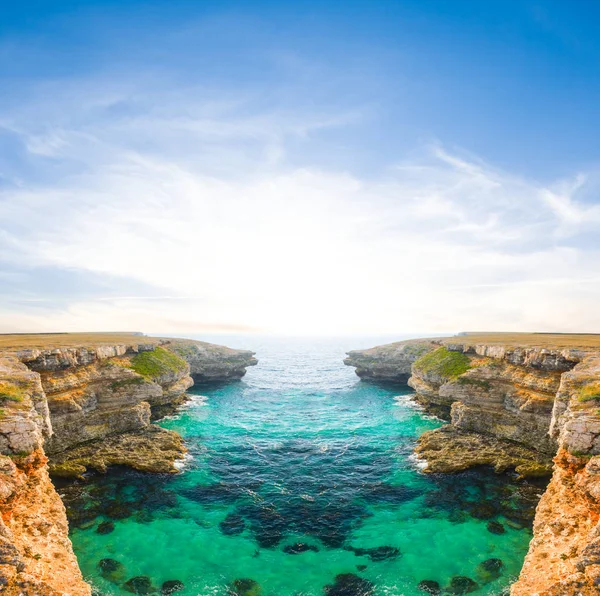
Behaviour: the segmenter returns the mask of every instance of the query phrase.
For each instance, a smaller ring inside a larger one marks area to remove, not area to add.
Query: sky
[[[34,1],[3,6],[0,24],[0,332],[131,330],[158,333],[260,333],[317,335],[439,333],[473,330],[600,332],[600,4],[592,0],[551,0],[241,1]]]

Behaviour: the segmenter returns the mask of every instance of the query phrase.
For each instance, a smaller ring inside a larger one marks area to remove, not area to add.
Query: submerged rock
[[[296,543],[294,544],[285,546],[282,551],[287,554],[291,554],[293,555],[300,554],[311,551],[314,552],[319,552],[319,548],[311,544],[301,543]]]
[[[161,595],[166,596],[164,595],[169,595],[184,589],[184,583],[179,580],[168,580],[163,583],[161,587]]]
[[[401,504],[413,499],[421,495],[421,491],[409,487],[404,485],[393,485],[386,483],[377,483],[367,488],[364,496],[367,502],[397,504]]]
[[[233,504],[242,495],[242,490],[239,485],[221,482],[208,485],[198,484],[193,487],[181,490],[181,493],[187,498],[196,502],[209,505],[216,504]]]
[[[124,503],[114,502],[105,509],[105,514],[113,519],[117,520],[124,519],[131,516],[133,512],[131,507]],[[113,527],[114,530],[114,524]]]
[[[374,592],[374,586],[371,582],[352,573],[344,573],[336,576],[334,584],[325,586],[324,590],[325,596],[371,596]]]
[[[492,518],[496,513],[496,509],[491,503],[487,503],[479,503],[475,505],[470,509],[470,513],[472,517],[483,520]]]
[[[240,534],[244,531],[245,527],[245,522],[243,517],[237,514],[232,513],[227,515],[225,519],[221,523],[220,521],[219,527],[222,533],[226,535],[236,535]]]
[[[437,581],[431,580],[423,580],[419,582],[417,588],[426,593],[430,594],[434,596],[439,596],[441,593],[441,589],[440,585]]]
[[[233,581],[229,588],[229,592],[230,596],[259,596],[262,594],[262,590],[259,584],[254,580],[247,578],[243,578],[241,579],[237,579]]]
[[[389,546],[380,546],[382,547],[366,548],[360,548],[348,547],[349,550],[354,552],[356,556],[365,556],[376,562],[401,557],[401,552],[398,548]]]
[[[477,590],[480,586],[475,581],[468,577],[464,576],[454,576],[451,580],[449,586],[445,587],[445,591],[451,594],[457,595],[461,595],[473,592]]]
[[[487,530],[492,533],[497,535],[504,534],[506,531],[503,525],[500,523],[496,521],[490,521],[487,525]]]
[[[488,583],[495,580],[502,574],[504,566],[503,561],[497,558],[490,558],[479,564],[477,568],[477,573],[478,577],[482,583]]]
[[[102,577],[113,583],[121,583],[125,576],[125,570],[123,564],[116,560],[109,558],[105,558],[99,561],[98,566]]]
[[[150,594],[158,591],[152,584],[151,579],[147,576],[137,576],[130,579],[123,584],[123,589],[128,592],[141,595]]]
[[[109,521],[104,521],[99,524],[96,530],[96,533],[103,535],[108,534],[114,531],[115,527],[114,523]]]

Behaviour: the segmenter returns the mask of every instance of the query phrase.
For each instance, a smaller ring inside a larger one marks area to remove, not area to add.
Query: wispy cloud
[[[417,158],[390,166],[383,175],[365,176],[346,168],[322,166],[311,155],[326,135],[341,135],[365,116],[362,108],[308,110],[293,102],[273,108],[254,94],[193,87],[172,94],[151,78],[124,81],[86,80],[34,89],[26,102],[6,107],[0,126],[18,139],[31,169],[26,180],[5,166],[0,201],[0,254],[5,266],[26,271],[35,268],[108,279],[110,293],[96,288],[93,297],[78,290],[45,303],[42,289],[15,300],[0,295],[0,325],[4,330],[113,329],[207,330],[224,329],[294,332],[396,332],[420,329],[447,331],[471,328],[563,330],[599,330],[600,261],[597,246],[589,244],[586,235],[600,231],[600,208],[579,199],[595,178],[582,175],[550,183],[527,180],[439,143],[424,147]],[[152,291],[130,294],[121,280],[131,280]]]

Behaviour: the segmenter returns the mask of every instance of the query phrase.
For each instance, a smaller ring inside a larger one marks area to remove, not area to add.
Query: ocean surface
[[[418,588],[421,581],[437,582],[448,593],[501,594],[518,574],[530,540],[533,511],[544,488],[481,470],[450,476],[424,475],[411,452],[420,433],[441,426],[441,421],[423,414],[410,400],[410,387],[362,382],[342,362],[346,350],[374,345],[350,338],[330,340],[250,339],[236,341],[220,339],[222,343],[255,349],[260,362],[240,382],[193,387],[191,400],[178,414],[159,423],[184,435],[190,452],[178,476],[158,476],[117,469],[104,476],[59,486],[70,515],[72,540],[82,571],[99,595],[170,592],[184,596],[210,595],[285,596],[422,595],[428,593]]]

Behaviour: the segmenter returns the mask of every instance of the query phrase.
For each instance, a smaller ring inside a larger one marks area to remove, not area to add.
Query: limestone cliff
[[[412,373],[412,364],[419,358],[433,348],[432,343],[428,340],[421,341],[416,340],[405,342],[398,342],[363,350],[354,350],[347,353],[347,358],[343,361],[346,365],[355,367],[357,375],[362,378],[383,381],[407,381]]]
[[[257,365],[258,361],[254,356],[254,352],[247,350],[235,350],[224,346],[216,345],[199,341],[175,339],[170,340],[169,349],[188,362],[190,369],[190,374],[195,383],[241,379],[246,373],[246,367]]]
[[[430,349],[412,362],[409,383],[416,391],[415,399],[428,410],[449,421],[449,425],[422,435],[415,451],[428,462],[427,472],[452,472],[478,465],[492,465],[498,472],[513,468],[523,476],[540,475],[550,471],[550,459],[555,455],[551,481],[538,507],[534,524],[534,536],[518,582],[512,586],[512,596],[589,595],[600,592],[600,337],[587,335],[507,334],[468,334],[461,336],[429,340]],[[350,354],[345,363],[361,368],[357,372],[361,378],[380,379],[385,369],[385,377],[403,379],[407,373],[406,353],[422,348],[426,339],[399,343]],[[394,374],[394,353],[397,370]]]
[[[77,596],[90,595],[90,588],[83,580],[70,544],[65,509],[49,478],[48,455],[53,474],[80,477],[89,467],[104,473],[110,465],[127,465],[143,471],[176,473],[174,462],[186,452],[183,440],[175,433],[151,424],[151,420],[185,399],[185,392],[193,383],[192,375],[198,379],[238,379],[245,373],[245,366],[257,364],[252,353],[199,342],[146,337],[138,334],[51,334],[36,336],[0,336],[0,591],[11,596],[26,594]]]

